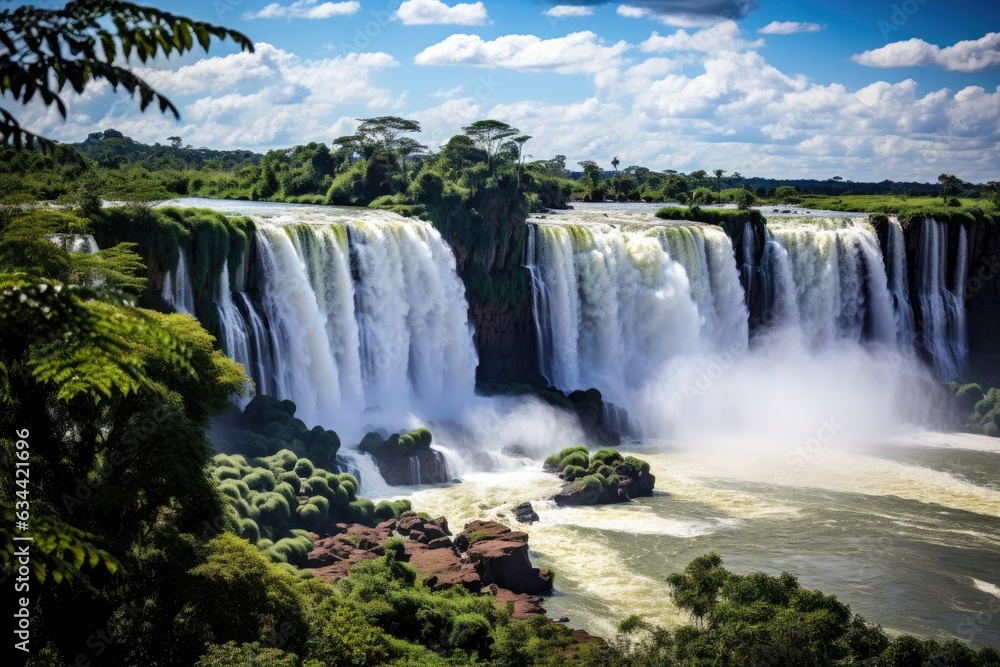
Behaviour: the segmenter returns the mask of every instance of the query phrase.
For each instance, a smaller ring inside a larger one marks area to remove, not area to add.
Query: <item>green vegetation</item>
[[[392,434],[385,438],[379,433],[374,431],[366,434],[357,448],[363,452],[369,453],[377,457],[390,456],[404,456],[422,449],[428,449],[432,443],[432,433],[426,428],[421,427],[408,433],[402,433]]]
[[[207,53],[213,39],[234,41],[243,51],[254,52],[251,40],[238,32],[157,9],[113,0],[97,3],[70,3],[57,11],[26,5],[0,12],[0,28],[7,57],[0,60],[0,92],[22,104],[37,98],[47,107],[54,106],[64,120],[68,110],[60,95],[66,88],[82,94],[87,86],[103,79],[116,91],[120,87],[138,99],[142,111],[155,102],[161,111],[180,118],[177,108],[135,73],[120,64],[185,54],[194,50],[196,42]],[[0,108],[0,143],[18,148],[53,147],[54,143],[22,128],[14,116]]]
[[[306,476],[311,471],[310,466],[317,468],[330,468],[341,445],[339,436],[333,431],[317,426],[310,429],[303,421],[294,417],[296,406],[291,400],[278,400],[266,395],[258,395],[251,400],[242,412],[234,408],[217,425],[214,441],[217,447],[225,452],[241,455],[250,459],[276,455],[287,449],[298,459],[286,471]]]
[[[618,486],[620,473],[631,478],[650,472],[649,463],[632,456],[623,456],[616,450],[607,448],[598,450],[591,455],[585,446],[570,447],[548,457],[543,464],[543,470],[555,473],[568,482],[572,482],[581,487],[593,487],[598,492]]]
[[[984,390],[979,383],[969,383],[951,382],[948,386],[956,398],[961,412],[966,418],[964,426],[971,431],[993,436],[1000,434],[1000,388],[995,387]]]
[[[958,205],[951,205],[938,199],[894,194],[880,194],[876,195],[844,195],[836,196],[802,195],[800,205],[807,208],[821,210],[879,213],[896,215],[903,219],[926,217],[934,217],[940,220],[952,220],[969,222],[978,221],[995,222],[1000,219],[996,206],[983,199],[964,197],[955,199]]]
[[[981,667],[1000,665],[1000,651],[987,647],[977,652],[959,641],[922,640],[911,635],[891,636],[880,627],[851,612],[849,606],[819,591],[805,589],[787,571],[776,577],[760,572],[740,576],[723,568],[720,554],[713,553],[694,559],[683,572],[668,575],[673,602],[691,615],[695,623],[670,631],[650,625],[636,616],[620,624],[618,637],[610,644],[602,664],[628,666],[760,665],[805,666],[862,665],[884,667],[947,665]]]
[[[309,459],[297,457],[293,451],[284,449],[272,455],[248,460],[243,456],[221,454],[214,457],[208,468],[215,479],[241,536],[255,545],[275,562],[302,565],[313,545],[308,532],[322,532],[322,526],[328,522],[360,523],[371,526],[383,520],[395,518],[412,509],[408,500],[381,502],[376,506],[370,501],[357,496],[358,481],[348,473],[337,474],[314,466]]]

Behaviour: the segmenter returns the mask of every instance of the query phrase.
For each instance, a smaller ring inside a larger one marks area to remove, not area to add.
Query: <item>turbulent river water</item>
[[[513,523],[512,507],[531,500],[541,518],[528,531],[535,562],[556,572],[555,593],[543,603],[552,617],[569,616],[571,625],[607,636],[631,613],[671,626],[685,620],[671,603],[665,577],[705,552],[718,551],[732,571],[792,572],[803,585],[836,595],[870,620],[891,630],[1000,644],[1000,440],[930,432],[940,400],[940,381],[959,376],[967,359],[963,289],[967,247],[964,229],[958,235],[956,268],[949,272],[948,228],[932,220],[924,221],[918,255],[908,274],[902,227],[892,220],[884,240],[859,216],[810,212],[774,213],[766,231],[747,226],[739,248],[716,226],[658,221],[649,206],[595,205],[530,221],[527,257],[542,374],[563,390],[597,387],[640,421],[645,437],[622,448],[649,461],[657,478],[657,495],[625,505],[559,509],[549,501],[560,481],[540,469],[545,455],[583,440],[578,426],[540,404],[474,396],[476,356],[463,288],[451,249],[431,225],[381,211],[207,200],[179,202],[253,217],[257,223],[258,291],[220,279],[217,301],[224,350],[246,366],[261,392],[295,400],[304,421],[336,429],[344,439],[343,453],[361,474],[362,492],[370,497],[410,497],[416,510],[447,516],[454,527],[482,517]],[[376,418],[392,430],[428,422],[457,482],[437,487],[388,487],[369,458],[351,447]],[[164,298],[189,313],[193,302],[184,253],[164,282]],[[758,288],[767,307],[768,329],[751,333],[746,291]],[[503,448],[515,445],[533,459],[506,456]],[[913,304],[925,327],[918,341]]]
[[[511,522],[513,505],[531,500],[540,516],[540,522],[519,528],[528,532],[535,562],[556,572],[556,593],[543,603],[551,616],[569,616],[571,625],[609,636],[618,622],[632,613],[669,626],[686,620],[670,602],[665,575],[682,569],[693,557],[715,550],[722,554],[725,566],[735,571],[793,572],[804,586],[836,595],[855,611],[890,630],[969,640],[981,645],[1000,644],[1000,452],[997,440],[979,436],[926,433],[859,449],[843,449],[833,440],[817,450],[781,451],[745,443],[739,452],[726,444],[645,442],[626,448],[650,462],[660,492],[626,505],[559,509],[549,501],[559,482],[535,464],[503,472],[470,474],[459,484],[411,492],[415,508],[449,517],[454,525],[483,516]]]

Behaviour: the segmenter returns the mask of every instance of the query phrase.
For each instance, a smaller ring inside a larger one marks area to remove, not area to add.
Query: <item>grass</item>
[[[996,222],[1000,217],[1000,210],[986,199],[959,198],[960,206],[950,206],[938,197],[913,197],[905,195],[847,195],[833,196],[800,194],[802,202],[798,206],[820,210],[844,211],[891,214],[906,218],[924,216],[951,218],[955,215],[973,220],[981,220]],[[764,203],[761,208],[776,207],[780,208],[784,205]]]

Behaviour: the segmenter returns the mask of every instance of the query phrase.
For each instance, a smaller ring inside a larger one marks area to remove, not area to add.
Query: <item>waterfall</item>
[[[897,338],[900,348],[904,350],[912,349],[916,340],[914,317],[910,299],[904,234],[897,218],[892,218],[887,229],[887,237],[885,263],[888,274],[889,288],[892,296],[897,329]]]
[[[297,416],[308,424],[330,425],[333,417],[331,411],[340,406],[340,378],[326,332],[326,316],[321,311],[307,274],[305,262],[297,253],[287,227],[263,227],[258,230],[259,261],[261,301],[270,326],[272,351],[276,378],[276,397],[293,401],[297,407]]]
[[[185,253],[181,247],[177,264],[175,268],[165,272],[161,296],[165,301],[173,306],[176,310],[193,316],[195,312],[194,297],[189,275]]]
[[[815,346],[827,345],[837,340],[882,342],[894,344],[897,337],[897,326],[884,265],[876,235],[868,225],[848,220],[809,220],[788,224],[777,223],[771,230],[772,238],[787,254],[791,271],[774,277],[779,292],[789,293],[790,285],[780,283],[790,281],[794,284],[799,327],[804,337]]]
[[[943,380],[953,380],[960,376],[964,368],[968,352],[964,298],[965,283],[968,264],[968,248],[967,233],[964,226],[959,226],[955,267],[951,288],[948,284],[948,226],[930,218],[923,220],[919,237],[916,259],[917,302],[921,324],[922,347],[929,356],[938,376]]]
[[[250,349],[250,337],[243,317],[233,300],[230,286],[228,260],[223,263],[220,275],[218,297],[215,305],[219,313],[220,331],[220,345],[227,356],[241,364],[251,376],[253,367]],[[249,401],[250,397],[239,401],[242,408]]]
[[[565,389],[596,387],[613,400],[623,400],[629,391],[639,387],[669,359],[699,350],[703,345],[747,346],[747,315],[730,240],[721,231],[698,225],[626,228],[605,224],[566,224],[536,223],[528,260],[533,279],[535,318],[539,339],[551,338],[551,348],[542,346],[541,372],[556,386]]]
[[[245,292],[235,292],[237,299],[237,304],[246,322],[250,325],[247,331],[250,345],[252,364],[248,371],[254,379],[257,394],[274,395],[275,387],[273,375],[273,360],[270,337],[266,327],[253,303]]]
[[[452,415],[473,395],[478,357],[473,343],[464,286],[457,273],[454,255],[431,224],[414,221],[366,220],[349,225],[352,260],[356,260],[355,308],[360,338],[361,371],[367,404],[383,406],[419,404],[425,414]]]

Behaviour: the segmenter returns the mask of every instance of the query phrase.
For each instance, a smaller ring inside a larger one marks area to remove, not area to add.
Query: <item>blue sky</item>
[[[433,0],[344,1],[310,0],[178,0],[168,10],[243,31],[258,45],[257,53],[237,55],[230,45],[215,45],[208,56],[198,54],[156,64],[142,74],[181,108],[181,122],[150,113],[139,115],[133,102],[100,87],[71,102],[71,118],[66,122],[34,106],[20,115],[34,128],[64,140],[81,140],[87,132],[113,127],[150,143],[178,133],[194,146],[270,149],[350,134],[360,117],[391,114],[419,119],[425,131],[419,139],[435,147],[473,120],[490,117],[510,122],[534,137],[525,149],[538,159],[564,153],[570,162],[592,158],[607,167],[612,157],[657,169],[725,169],[749,175],[934,181],[939,173],[952,172],[970,181],[1000,180],[1000,3],[965,0],[819,1],[725,0],[634,0],[630,3],[468,2]]]

